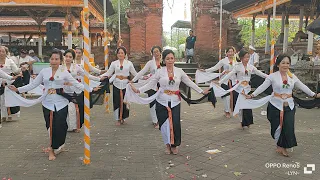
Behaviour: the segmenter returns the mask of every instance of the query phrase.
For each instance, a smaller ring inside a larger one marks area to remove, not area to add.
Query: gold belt
[[[241,85],[246,86],[250,83],[247,81],[243,81],[242,80]]]
[[[164,93],[168,95],[178,95],[179,93],[179,91],[178,91],[164,90]]]
[[[288,94],[282,93],[284,94],[274,93],[274,96],[280,98],[284,100],[288,98],[291,98],[292,96],[292,94]]]
[[[48,89],[48,94],[56,94],[56,89],[50,88],[52,89]]]
[[[128,79],[128,77],[126,76],[118,75],[115,77],[121,80]]]

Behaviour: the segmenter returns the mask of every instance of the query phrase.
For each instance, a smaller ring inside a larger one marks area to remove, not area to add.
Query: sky
[[[192,0],[163,0],[163,31],[168,32],[172,31],[171,30],[171,25],[172,25],[178,20],[184,20],[191,21],[190,2]],[[185,4],[186,2],[187,18],[188,19],[184,19],[184,16]],[[172,7],[172,11],[171,12],[170,7]]]

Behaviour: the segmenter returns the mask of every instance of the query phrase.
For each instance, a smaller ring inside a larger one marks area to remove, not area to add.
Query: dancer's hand
[[[13,85],[11,85],[7,87],[9,88],[9,89],[13,91],[18,92],[18,89]]]
[[[210,81],[218,86],[220,86],[219,81],[215,80]]]
[[[72,86],[72,83],[70,82],[65,82],[64,85],[68,86]]]
[[[210,89],[208,89],[202,92],[203,95],[208,95],[206,94],[210,93]]]
[[[12,77],[12,80],[14,80],[18,78],[18,77],[22,77],[23,76],[21,72],[15,76]]]
[[[202,72],[206,72],[205,69],[197,69]]]
[[[130,85],[132,89],[135,93],[139,93],[141,92],[137,89],[130,83]]]
[[[35,79],[37,75],[31,75],[31,78]]]
[[[143,76],[143,78],[141,79],[146,80],[150,78],[147,76]]]
[[[252,99],[253,97],[253,95],[252,94],[248,95],[244,94],[247,100],[248,99]]]
[[[320,94],[319,92],[316,96],[316,98],[320,98]]]
[[[100,75],[101,75],[107,72],[109,70],[101,70]]]
[[[103,76],[100,78],[100,82],[103,81],[108,78],[107,76]]]
[[[101,89],[102,86],[98,86],[98,87],[93,88],[94,93],[95,92]]]

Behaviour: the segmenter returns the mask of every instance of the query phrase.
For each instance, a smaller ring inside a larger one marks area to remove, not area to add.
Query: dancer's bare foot
[[[80,129],[74,129],[73,132],[78,133],[82,132],[81,131]]]
[[[6,117],[4,117],[0,120],[3,122],[6,122],[7,118],[6,120]]]
[[[56,157],[54,153],[52,148],[50,148],[49,153],[49,161],[52,161],[56,159]]]
[[[283,156],[288,157],[289,157],[289,155],[286,149],[284,148],[283,147],[282,154]]]
[[[48,153],[50,151],[51,147],[46,147],[48,148],[44,148],[42,149],[44,153]]]
[[[231,117],[229,112],[225,112],[225,116],[226,118],[230,118]]]
[[[121,124],[119,119],[116,123],[116,126],[120,126]]]
[[[278,146],[277,147],[276,152],[282,154],[282,148]]]
[[[276,152],[286,157],[289,157],[287,150],[284,148],[277,146],[277,148]]]
[[[157,123],[153,123],[155,129],[159,129],[159,124]]]
[[[178,150],[177,147],[171,147],[171,150],[174,155],[177,155],[178,154]]]
[[[167,144],[166,147],[165,154],[169,155],[170,153],[171,155],[171,149],[169,144]]]
[[[7,120],[8,121],[12,121],[12,117],[8,117]]]
[[[242,123],[240,123],[240,127],[243,131],[244,130],[244,126],[243,128]]]

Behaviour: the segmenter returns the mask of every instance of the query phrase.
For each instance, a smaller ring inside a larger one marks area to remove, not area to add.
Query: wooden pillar
[[[271,17],[271,11],[268,11],[267,24],[266,40],[265,49],[265,54],[270,54],[270,33]]]
[[[68,49],[72,49],[72,31],[68,31]]]
[[[67,45],[65,43],[65,35],[66,34],[62,33],[62,36],[63,46]]]
[[[9,45],[11,45],[11,33],[8,33],[9,39]]]
[[[299,31],[302,31],[303,26],[304,12],[304,6],[302,6],[304,5],[300,6],[300,10],[299,23]]]
[[[286,13],[285,20],[284,33],[283,48],[283,53],[286,53],[288,48],[288,44],[289,28],[289,7],[286,7]]]
[[[313,48],[314,34],[312,32],[308,31],[308,42],[307,51],[308,55],[312,55],[313,53]],[[310,19],[311,23],[314,19],[314,15],[315,7],[314,8],[311,4]]]
[[[255,42],[255,25],[256,15],[258,14],[253,14],[252,23],[252,28],[251,41],[251,45],[254,46]]]

